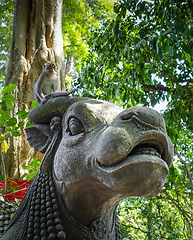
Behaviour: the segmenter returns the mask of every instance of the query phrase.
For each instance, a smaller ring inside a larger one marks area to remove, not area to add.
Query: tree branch
[[[158,84],[157,87],[153,84],[149,84],[149,85],[145,83],[142,83],[142,87],[152,90],[156,91],[160,90],[170,92],[171,90],[171,88],[163,85],[162,84]]]
[[[189,181],[191,186],[193,192],[193,180],[190,172],[187,164],[182,158],[180,154],[177,150],[176,146],[174,146],[174,151],[177,156],[182,164],[184,165],[186,170]]]
[[[164,192],[166,195],[166,197],[165,197],[161,195],[155,197],[158,199],[163,199],[168,201],[168,200],[172,202],[176,207],[182,215],[187,222],[189,222],[189,219],[191,219],[191,217],[187,211],[186,211],[181,207],[179,202],[171,197],[167,192],[168,191],[164,191]]]
[[[123,226],[128,228],[129,227],[133,228],[147,234],[149,232],[142,230],[144,229],[142,229],[138,227],[136,227],[132,225],[126,225],[122,223],[120,224],[123,225]]]
[[[142,87],[155,91],[161,91],[159,90],[166,92],[175,94],[177,89],[178,88],[171,89],[170,87],[166,86],[165,86],[159,83],[156,87],[154,84],[149,84],[149,85],[145,83],[141,83],[142,85]],[[189,82],[190,84],[189,80],[186,85],[183,86],[179,86],[182,88],[178,90],[180,91],[180,92],[184,90],[186,90],[189,94],[190,98],[191,97],[193,96],[192,92],[190,92],[188,88],[189,86]]]

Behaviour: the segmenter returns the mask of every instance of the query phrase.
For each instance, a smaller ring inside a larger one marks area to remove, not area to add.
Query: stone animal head
[[[48,100],[45,104],[41,104],[29,112],[29,118],[35,125],[26,129],[29,143],[37,150],[45,154],[40,168],[40,172],[34,181],[34,186],[45,188],[47,183],[54,188],[49,188],[51,200],[56,199],[57,205],[56,209],[59,209],[60,217],[58,217],[61,227],[60,231],[58,230],[54,221],[53,234],[59,238],[52,238],[55,239],[120,239],[120,235],[116,224],[116,217],[115,210],[119,202],[123,199],[129,196],[137,196],[148,197],[156,195],[160,192],[163,187],[172,161],[173,153],[173,149],[171,141],[166,133],[165,124],[164,120],[160,114],[152,109],[144,107],[135,107],[124,110],[113,104],[108,102],[85,98],[77,98],[61,97]],[[32,234],[26,233],[29,238],[36,235],[33,227]],[[52,239],[50,233],[47,229],[47,239]],[[52,217],[55,221],[54,212],[52,208]],[[41,209],[36,215],[41,216]],[[39,197],[42,202],[43,195]],[[50,181],[44,179],[50,179]]]

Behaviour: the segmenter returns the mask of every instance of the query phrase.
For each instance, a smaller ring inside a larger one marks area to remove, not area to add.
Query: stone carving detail
[[[29,112],[29,118],[35,125],[26,129],[28,141],[35,150],[45,153],[38,173],[31,184],[13,219],[1,240],[17,240],[44,239],[67,240],[121,240],[116,207],[121,200],[129,196],[149,197],[158,194],[163,187],[173,156],[173,149],[171,141],[166,133],[164,120],[161,115],[152,109],[141,107],[136,107],[124,110],[112,103],[86,98],[79,98],[66,96],[51,97]]]
[[[107,232],[105,224],[103,220],[104,219],[99,219],[101,218],[97,219],[91,224],[90,228],[91,234],[94,237],[92,238],[98,240],[107,239]]]
[[[31,240],[40,237],[50,239],[65,239],[65,234],[63,228],[56,196],[52,179],[51,172],[47,173],[40,172],[36,178],[36,181],[33,193],[32,194],[32,200],[30,204],[29,221],[28,220],[27,240]]]

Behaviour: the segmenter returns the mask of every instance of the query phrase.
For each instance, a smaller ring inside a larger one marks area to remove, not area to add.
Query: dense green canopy
[[[1,35],[0,38],[0,83],[1,81],[1,84],[5,77],[5,71],[7,64],[8,60],[8,56],[9,50],[11,44],[12,32],[13,21],[14,7],[13,1],[0,1],[0,10],[1,8],[0,15],[0,31]]]

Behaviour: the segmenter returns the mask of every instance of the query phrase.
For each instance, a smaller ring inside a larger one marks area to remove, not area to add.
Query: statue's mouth
[[[112,165],[108,166],[104,165],[97,161],[99,167],[106,171],[113,171],[117,169],[138,161],[138,160],[144,162],[157,162],[157,163],[162,165],[163,166],[168,170],[168,168],[171,164],[169,154],[165,147],[163,147],[161,143],[151,140],[153,141],[146,141],[138,143],[129,153],[125,158]]]
[[[129,154],[128,156],[137,155],[151,155],[156,156],[164,160],[165,162],[163,155],[162,157],[163,151],[162,146],[154,144],[148,143],[142,143],[144,144],[140,144],[135,147],[134,148]]]

